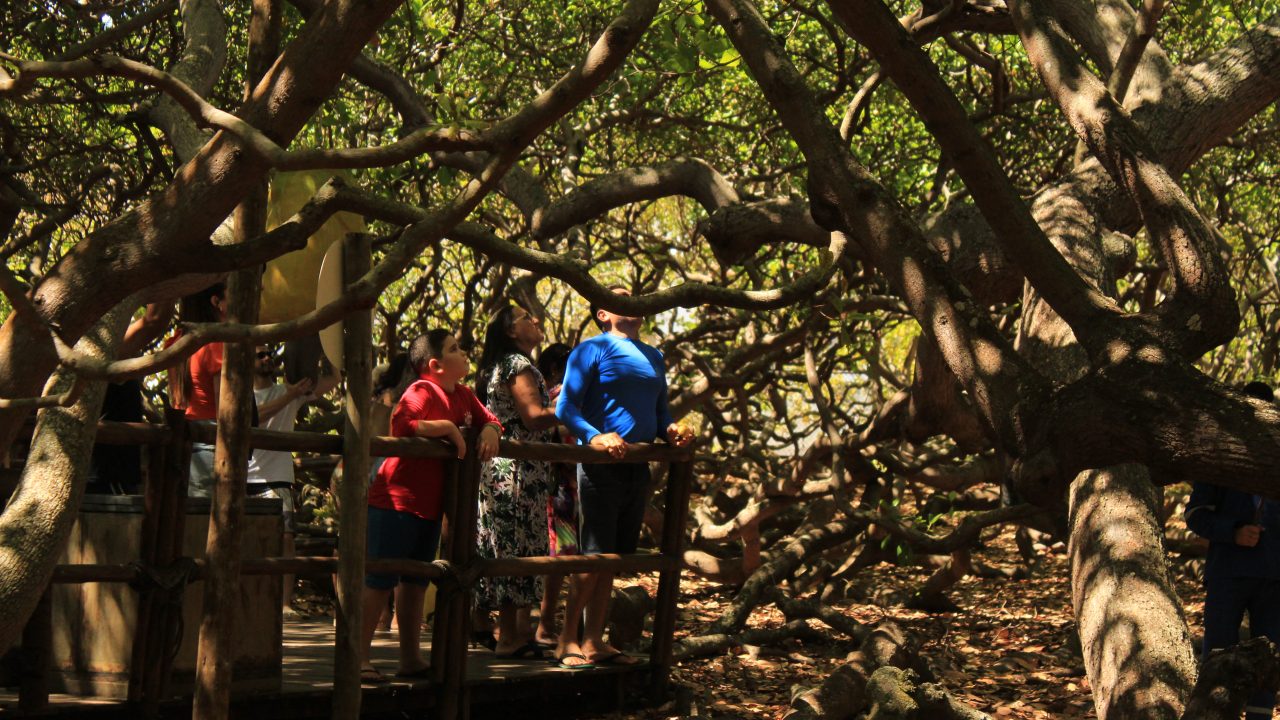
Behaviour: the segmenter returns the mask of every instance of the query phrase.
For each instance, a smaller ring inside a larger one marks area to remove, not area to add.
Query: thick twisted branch
[[[1156,310],[1164,329],[1173,335],[1185,355],[1195,358],[1233,336],[1240,318],[1222,256],[1225,244],[1213,227],[1203,218],[1165,167],[1144,133],[1071,47],[1066,34],[1046,3],[1013,2],[1009,4],[1015,23],[1032,63],[1067,119],[1114,180],[1130,197],[1162,254],[1175,285],[1172,293]],[[1093,354],[1098,351],[1080,339]]]
[[[1083,345],[1099,348],[1113,336],[1106,321],[1120,312],[1112,301],[1085,281],[1050,243],[1001,165],[993,149],[969,120],[966,112],[925,53],[916,44],[881,0],[833,0],[829,4],[851,34],[875,55],[884,70],[909,99],[964,181],[996,236],[1003,252],[1017,264],[1029,280],[1070,326]]]
[[[1016,355],[990,318],[948,272],[903,207],[852,155],[816,104],[807,85],[756,8],[746,0],[707,0],[707,7],[724,28],[765,95],[804,154],[808,167],[812,214],[823,226],[848,232],[890,282],[928,336],[941,348],[950,368],[962,382],[1002,446],[1016,453],[1022,438],[1022,403],[1044,391],[1034,370]]]

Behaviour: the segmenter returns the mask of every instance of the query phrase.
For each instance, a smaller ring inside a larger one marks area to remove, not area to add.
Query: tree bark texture
[[[359,718],[361,697],[360,682],[360,630],[362,619],[368,513],[367,496],[370,459],[369,441],[373,429],[369,410],[372,405],[372,327],[370,314],[362,311],[348,316],[343,323],[343,369],[346,381],[343,463],[344,471],[339,489],[340,506],[344,509],[340,517],[337,620],[334,673],[333,718]],[[343,240],[343,271],[344,285],[353,282],[368,271],[370,263],[370,239],[366,236],[350,235]]]
[[[193,720],[223,720],[228,717],[236,630],[232,617],[239,604],[247,468],[250,452],[249,431],[252,426],[254,354],[257,348],[251,343],[226,343],[223,349],[224,360],[218,405],[212,502],[206,554],[209,571],[204,583],[204,612],[199,634],[195,692],[193,700]],[[227,289],[228,319],[234,322],[256,322],[261,291],[260,272],[252,268],[232,274]],[[265,215],[265,190],[264,186],[237,213],[237,236],[243,227],[254,227]]]
[[[1129,465],[1082,473],[1071,486],[1069,551],[1072,565],[1072,596],[1086,667],[1092,686],[1098,717],[1104,720],[1179,718],[1195,681],[1196,665],[1181,603],[1170,577],[1163,545],[1163,527],[1159,520],[1160,490],[1151,483],[1145,467]]]
[[[240,574],[248,461],[251,451],[248,435],[253,424],[255,344],[244,342],[223,345],[223,368],[217,417],[218,429],[215,450],[215,480],[206,554],[210,570],[204,586],[204,612],[199,635],[193,720],[220,720],[228,716],[232,679],[233,644],[235,639],[234,610],[239,606]],[[265,75],[278,50],[280,25],[278,0],[253,0],[244,95],[246,105],[252,100],[254,84]],[[257,323],[261,291],[261,267],[251,267],[233,274],[227,286],[228,319],[236,322]],[[265,177],[250,181],[250,190],[233,214],[233,243],[242,244],[265,231],[268,195]]]
[[[36,427],[21,481],[0,515],[0,604],[5,610],[0,616],[0,652],[10,647],[21,637],[24,624],[40,600],[75,520],[85,485],[95,429],[105,391],[105,383],[93,382],[86,385],[78,400],[70,406],[44,409],[38,413]],[[129,319],[125,312],[112,312],[76,345],[76,349],[104,357],[109,356]],[[67,390],[75,380],[66,373],[56,372],[49,381],[47,389],[51,395]]]

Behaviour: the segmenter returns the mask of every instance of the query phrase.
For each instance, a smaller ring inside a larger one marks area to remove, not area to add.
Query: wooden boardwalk
[[[623,704],[629,696],[646,689],[652,666],[600,667],[587,670],[566,670],[545,661],[516,661],[499,659],[489,650],[472,648],[468,653],[465,691],[475,716],[484,717],[500,712],[508,717],[516,703],[521,717],[539,717],[544,707],[548,717],[571,718],[575,707],[580,711],[603,711]],[[331,619],[289,621],[284,624],[281,691],[238,696],[233,699],[232,718],[292,718],[329,717],[334,657],[334,631]],[[429,716],[439,691],[430,679],[408,680],[394,677],[398,655],[397,634],[393,631],[376,634],[372,651],[373,662],[391,681],[385,685],[363,687],[363,715],[368,717],[389,716]],[[48,708],[30,717],[76,717],[139,720],[137,709],[116,701],[54,693]],[[0,717],[19,717],[16,688],[0,688]],[[162,717],[190,717],[190,699],[166,701],[161,708]],[[424,633],[423,654],[429,658],[429,633]]]

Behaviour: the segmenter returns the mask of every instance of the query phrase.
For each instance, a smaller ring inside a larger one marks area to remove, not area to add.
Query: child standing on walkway
[[[409,360],[420,378],[405,391],[392,414],[391,429],[394,436],[443,438],[456,446],[459,459],[467,453],[462,428],[479,428],[477,454],[482,462],[496,455],[501,425],[468,388],[460,384],[469,372],[469,361],[452,334],[438,328],[416,338],[410,346]],[[443,493],[443,463],[440,459],[390,457],[382,464],[368,494],[369,510],[367,549],[369,559],[410,559],[428,562],[434,560],[440,535]],[[384,677],[370,664],[369,650],[379,614],[397,583],[403,584],[398,610],[400,645],[399,677],[425,677],[428,666],[420,651],[420,636],[427,579],[415,577],[399,577],[394,574],[367,574],[365,580],[363,631],[362,683],[386,682]]]

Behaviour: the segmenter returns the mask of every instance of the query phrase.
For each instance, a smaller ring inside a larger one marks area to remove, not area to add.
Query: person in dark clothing
[[[93,494],[131,495],[140,493],[142,480],[142,463],[141,448],[136,445],[111,445],[94,443],[86,492]],[[135,357],[165,329],[173,315],[173,303],[154,303],[147,306],[141,316],[131,322],[117,351],[117,358]],[[141,422],[145,419],[141,380],[136,378],[107,384],[100,417],[101,421],[130,422]]]
[[[1249,493],[1204,483],[1196,483],[1185,511],[1187,527],[1210,542],[1204,577],[1206,591],[1202,659],[1212,651],[1239,643],[1239,629],[1247,612],[1251,637],[1261,636],[1280,644],[1280,535],[1280,502]],[[1270,719],[1275,701],[1273,694],[1261,690],[1248,699],[1245,716],[1248,720]],[[1252,382],[1241,388],[1245,395],[1274,403],[1273,390],[1263,382]]]

